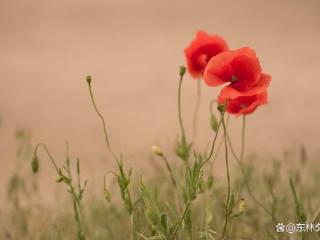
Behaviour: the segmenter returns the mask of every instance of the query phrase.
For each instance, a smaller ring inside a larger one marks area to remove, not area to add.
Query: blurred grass
[[[320,206],[320,194],[318,187],[320,183],[320,171],[311,164],[312,160],[308,159],[306,149],[302,147],[297,155],[289,152],[284,154],[283,159],[265,159],[268,157],[247,157],[247,162],[244,167],[248,181],[255,195],[271,213],[271,216],[267,214],[251,199],[245,187],[242,174],[236,164],[231,171],[233,204],[231,218],[227,232],[228,239],[303,239],[308,240],[319,239],[318,233],[293,234],[277,233],[275,227],[276,223],[292,223],[318,221],[317,211]],[[171,184],[170,177],[164,167],[156,169],[142,178],[136,176],[131,183],[132,197],[136,200],[133,206],[133,213],[131,218],[126,208],[121,204],[118,190],[111,192],[112,200],[110,204],[102,194],[97,196],[91,195],[85,195],[82,205],[83,229],[88,239],[167,239],[158,233],[163,232],[166,225],[172,224],[179,220],[180,213],[175,208],[174,189]],[[7,183],[7,193],[5,205],[0,214],[0,239],[22,239],[31,240],[76,239],[77,231],[74,222],[72,202],[65,198],[57,196],[55,205],[49,206],[39,198],[37,185],[40,180],[36,175],[31,175],[30,162],[32,151],[30,140],[31,135],[29,131],[19,130],[16,135],[18,143],[16,169]],[[226,182],[224,178],[212,176],[212,166],[208,166],[204,171],[203,183],[199,190],[199,195],[193,203],[188,214],[193,227],[191,235],[187,234],[188,230],[187,221],[182,222],[181,230],[175,239],[220,239],[225,217]],[[183,170],[180,164],[173,166],[173,172],[179,176],[178,186],[179,196],[182,196],[183,178],[179,175]],[[270,167],[264,168],[254,166],[261,161],[268,161]],[[240,211],[239,206],[242,198],[248,207],[244,212]]]

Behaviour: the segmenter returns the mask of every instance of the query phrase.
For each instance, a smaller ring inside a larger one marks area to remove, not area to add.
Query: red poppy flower
[[[223,95],[228,95],[230,99],[242,96],[248,96],[252,95],[257,94],[264,91],[268,86],[271,80],[271,76],[268,75],[261,72],[261,69],[259,61],[255,53],[252,49],[247,47],[237,50],[224,52],[212,58],[209,62],[205,70],[204,75],[204,79],[208,86],[217,86],[226,83],[231,83],[223,89]]]
[[[228,51],[228,46],[226,42],[222,37],[215,35],[209,35],[205,32],[199,30],[196,37],[184,51],[187,63],[187,67],[189,72],[193,78],[198,78],[202,76],[205,68],[212,57],[224,51]]]
[[[257,107],[268,103],[267,92],[266,90],[262,92],[254,95],[248,96],[240,96],[233,99],[228,99],[223,95],[221,93],[218,99],[219,104],[225,104],[226,99],[227,100],[226,109],[226,111],[237,116],[249,114],[253,112],[257,109]]]

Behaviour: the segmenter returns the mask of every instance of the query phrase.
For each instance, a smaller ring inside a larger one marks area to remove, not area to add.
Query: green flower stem
[[[182,119],[181,102],[181,92],[183,79],[183,75],[180,75],[180,77],[178,89],[178,114],[180,127],[181,131],[182,141],[186,141],[186,138],[185,131]]]
[[[224,226],[222,236],[223,240],[226,233],[227,226],[230,213],[229,207],[230,195],[230,175],[229,168],[228,151],[227,136],[227,132],[224,116],[222,116],[222,121],[224,132],[224,136],[225,154],[225,159],[227,175],[227,192],[226,209],[226,213]]]
[[[170,239],[171,240],[173,240],[175,237],[182,224],[182,222],[183,222],[190,207],[191,203],[189,202],[187,202],[185,206],[185,208],[179,221]]]
[[[176,180],[174,176],[170,165],[166,157],[164,157],[166,156],[162,154],[160,157],[164,160],[165,164],[170,176],[173,187],[176,188],[177,182],[176,184]]]
[[[104,135],[105,137],[105,141],[107,149],[111,154],[114,159],[117,163],[120,173],[118,176],[118,183],[121,175],[122,179],[123,177],[123,166],[121,160],[121,155],[119,160],[116,155],[112,149],[109,139],[107,129],[105,120],[103,116],[99,110],[96,104],[92,88],[91,82],[92,80],[90,76],[86,76],[88,77],[86,78],[89,90],[91,100],[95,111],[100,119],[102,123]],[[121,191],[124,191],[128,198],[129,199],[127,199],[130,205],[129,213],[131,216],[132,212],[132,208],[131,210],[132,204],[131,196],[130,193],[129,188],[127,185],[124,190],[123,188],[124,187],[119,184]],[[104,183],[105,181],[105,176],[104,178]],[[125,201],[124,197],[123,200]]]
[[[107,149],[112,155],[114,159],[118,162],[118,160],[115,154],[112,149],[110,144],[107,130],[106,123],[104,118],[100,112],[96,104],[91,84],[91,80],[89,83],[88,81],[88,85],[90,96],[94,109],[101,121],[103,126],[103,128],[105,139]]]
[[[249,194],[249,195],[256,204],[261,208],[269,215],[270,215],[272,219],[273,219],[271,211],[266,208],[254,195],[247,178],[243,164],[244,153],[245,143],[245,128],[246,124],[245,117],[243,117],[242,128],[242,133],[241,140],[242,138],[241,147],[241,152],[240,159],[236,154],[234,149],[229,135],[227,133],[227,138],[231,153],[236,160],[240,167],[241,172],[243,176],[244,182]]]
[[[246,117],[244,114],[242,120],[242,133],[241,144],[241,148],[240,163],[244,162],[243,161],[244,156],[245,142],[245,138],[246,122]]]
[[[214,150],[218,135],[220,127],[222,124],[224,117],[225,112],[224,110],[221,114],[221,118],[218,124],[216,133],[215,134],[211,147],[211,149],[209,155],[206,160],[201,163],[200,167],[202,168],[211,158],[213,154]]]
[[[173,185],[174,191],[174,195],[176,207],[177,210],[180,211],[181,207],[179,203],[178,195],[177,182],[174,176],[173,172],[169,163],[165,155],[163,154],[159,155],[158,156],[162,158],[165,163],[167,170],[169,173],[172,185]]]
[[[197,131],[197,124],[199,112],[199,110],[201,99],[201,79],[198,79],[197,82],[197,93],[196,102],[193,118],[193,136],[192,143],[196,137]]]

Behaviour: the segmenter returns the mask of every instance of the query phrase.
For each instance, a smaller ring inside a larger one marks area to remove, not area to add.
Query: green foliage
[[[132,203],[130,195],[129,188],[130,180],[132,172],[132,168],[131,167],[127,174],[124,169],[122,154],[120,157],[120,161],[118,163],[119,174],[117,177],[119,188],[120,186],[121,197],[130,215],[132,212]]]
[[[178,140],[176,144],[175,153],[185,162],[187,162],[190,156],[190,151],[192,146],[191,142],[189,145],[187,142],[186,138],[184,137],[183,136],[179,142]]]

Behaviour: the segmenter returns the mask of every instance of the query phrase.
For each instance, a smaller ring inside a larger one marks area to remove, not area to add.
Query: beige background
[[[100,124],[91,106],[86,84],[84,79],[88,73],[94,77],[94,88],[98,104],[107,120],[112,143],[117,151],[124,150],[132,166],[148,160],[150,144],[159,143],[169,152],[179,130],[176,110],[177,74],[179,65],[184,63],[183,49],[200,29],[219,34],[226,38],[231,48],[250,46],[256,50],[264,71],[271,74],[273,78],[270,90],[270,104],[260,109],[248,119],[248,152],[254,152],[262,155],[281,156],[285,149],[297,149],[302,144],[306,145],[311,155],[317,157],[319,152],[320,93],[319,75],[320,59],[320,4],[318,0],[220,1],[206,0],[196,1],[124,0],[100,1],[96,0],[84,1],[76,0],[54,1],[35,0],[23,1],[8,1],[0,0],[0,112],[2,120],[0,131],[0,182],[4,181],[11,172],[14,165],[16,144],[14,133],[17,128],[28,128],[33,131],[32,143],[46,142],[54,154],[62,160],[65,140],[70,142],[72,155],[80,157],[88,175],[93,179],[101,179],[101,175],[111,160],[105,151]],[[202,85],[203,95],[200,119],[201,128],[196,145],[204,149],[212,134],[208,126],[208,101],[216,97],[217,89],[208,88]],[[188,76],[185,80],[183,88],[183,113],[189,133],[192,125],[192,114],[195,102],[196,82]],[[233,121],[231,129],[235,139],[239,139],[239,119]],[[0,194],[4,189],[4,185],[0,184]],[[54,177],[51,169],[47,175]]]

